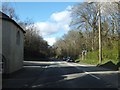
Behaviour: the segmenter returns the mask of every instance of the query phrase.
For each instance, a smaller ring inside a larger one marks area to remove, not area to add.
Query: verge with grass
[[[118,56],[118,47],[119,46],[115,45],[111,48],[106,47],[102,49],[102,63],[100,64],[101,66],[104,65],[104,66],[109,64],[106,63],[109,63],[110,65],[110,63],[114,65],[116,68],[116,65],[118,69],[120,67],[118,63],[119,63]],[[80,58],[74,61],[85,64],[98,65],[99,63],[99,55],[98,57],[99,53],[97,49],[96,51],[90,52],[88,52],[85,59],[83,60]]]

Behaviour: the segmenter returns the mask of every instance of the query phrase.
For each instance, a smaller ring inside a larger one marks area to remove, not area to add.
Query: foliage
[[[68,32],[68,34],[63,36],[63,39],[58,40],[56,44],[55,43],[55,47],[57,47],[56,51],[57,55],[61,58],[70,56],[70,57],[74,58],[72,59],[78,58],[78,57],[81,52],[83,47],[85,47],[84,44],[85,43],[81,43],[83,38],[83,36],[81,32],[74,30],[72,30]]]
[[[29,57],[34,58],[44,58],[49,56],[49,51],[50,49],[48,44],[47,41],[43,40],[42,36],[39,35],[39,32],[34,25],[35,24],[31,21],[29,20],[27,21],[18,23],[25,29],[26,33],[25,35],[24,50],[25,51],[24,54],[25,58],[31,58]]]
[[[80,62],[84,62],[92,64],[98,64],[99,46],[99,42],[98,20],[98,13],[99,9],[98,5],[100,5],[101,15],[101,25],[102,43],[102,56],[103,62],[101,63],[104,63],[109,60],[113,60],[114,64],[118,62],[119,55],[118,51],[119,33],[119,24],[118,26],[119,11],[118,6],[119,4],[115,2],[107,3],[102,3],[94,2],[90,3],[84,2],[85,3],[81,3],[74,6],[73,7],[71,11],[72,12],[71,17],[72,17],[72,21],[70,25],[71,29],[69,32],[56,42],[55,46],[57,47],[56,52],[57,56],[61,58],[68,56],[72,57],[75,59],[77,59],[76,62],[80,60]],[[82,52],[83,50],[87,50],[86,60],[81,60],[82,56]]]
[[[109,49],[108,48],[108,47],[103,48],[102,52],[103,50],[103,59],[102,64],[104,64],[110,61],[111,61],[115,64],[119,63],[118,62],[118,49],[117,42],[114,42],[114,44],[113,48]],[[79,61],[81,63],[93,64],[97,65],[98,63],[98,53],[99,53],[97,49],[96,51],[92,52],[88,52],[87,57],[85,60],[78,59],[75,61]],[[115,44],[116,44],[116,45],[115,46]]]

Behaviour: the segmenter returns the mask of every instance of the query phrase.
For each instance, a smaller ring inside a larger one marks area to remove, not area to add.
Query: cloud
[[[45,39],[48,43],[48,44],[52,46],[56,41],[56,38],[54,37],[50,37],[52,38],[44,38],[44,41]]]
[[[49,21],[41,22],[36,22],[35,25],[38,30],[40,30],[40,34],[44,37],[43,38],[47,36],[48,37],[49,35],[53,35],[60,32],[65,33],[69,31],[70,29],[69,25],[71,21],[71,16],[70,18],[71,12],[68,10],[70,10],[72,6],[68,6],[65,10],[60,12],[56,12],[52,14],[51,15],[49,19],[47,20]],[[56,40],[54,39],[56,38],[50,38],[50,41],[53,41],[51,43]],[[48,38],[46,39],[49,41]]]
[[[69,31],[70,29],[69,25],[67,24],[66,25],[65,24],[63,28],[65,29],[63,30]]]
[[[53,13],[50,17],[48,21],[43,22],[39,22],[35,23],[35,25],[42,35],[42,36],[51,35],[56,33],[60,31],[61,30],[69,31],[67,30],[71,29],[69,27],[69,25],[71,21],[71,17],[70,16],[71,12],[69,11],[68,11],[71,7],[72,6],[68,6],[64,11],[58,12]]]
[[[69,11],[70,10],[72,10],[73,6],[69,6],[65,9]]]
[[[36,26],[39,31],[40,29],[40,33],[42,34],[42,36],[50,35],[56,33],[58,31],[59,27],[58,25],[55,25],[55,23],[47,22],[38,22],[36,23],[35,24],[35,28]]]
[[[69,23],[70,21],[70,11],[65,10],[65,11],[53,13],[51,16],[51,19],[54,21],[58,22]]]

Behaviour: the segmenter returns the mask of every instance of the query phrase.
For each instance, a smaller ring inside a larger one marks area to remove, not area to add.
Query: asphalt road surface
[[[68,62],[62,61],[48,61],[44,62],[32,61],[26,61],[25,60],[23,69],[20,70],[13,74],[8,78],[3,78],[3,88],[119,88],[120,80],[119,76],[120,72],[118,71],[114,71],[107,69],[98,67],[91,65],[83,65],[75,63]]]

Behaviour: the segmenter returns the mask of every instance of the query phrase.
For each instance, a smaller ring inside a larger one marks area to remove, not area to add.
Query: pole
[[[99,14],[98,19],[99,17],[98,21],[99,29],[99,64],[101,64],[102,60],[102,45],[101,32],[101,18],[100,5],[100,1],[99,3]]]
[[[118,22],[118,27],[119,25],[118,30],[118,57],[119,61],[118,61],[120,64],[120,17],[119,15]],[[120,16],[120,0],[118,3],[118,13]]]

